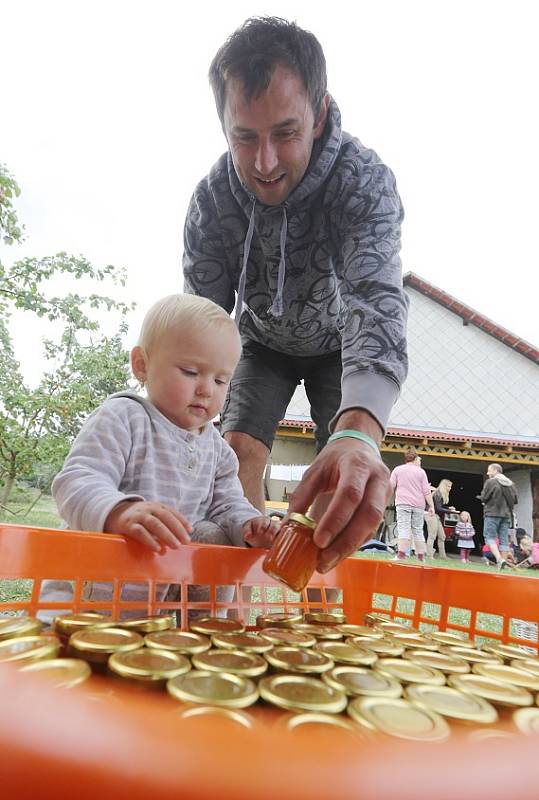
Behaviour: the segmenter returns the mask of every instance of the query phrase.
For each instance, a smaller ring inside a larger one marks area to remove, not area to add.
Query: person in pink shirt
[[[418,457],[415,448],[411,447],[405,451],[405,463],[396,467],[391,473],[390,482],[395,492],[395,501],[397,522],[398,544],[397,560],[404,560],[411,547],[412,539],[417,557],[421,561],[425,560],[426,547],[423,532],[425,502],[428,507],[428,515],[434,515],[434,508],[428,479],[425,472],[415,461]]]

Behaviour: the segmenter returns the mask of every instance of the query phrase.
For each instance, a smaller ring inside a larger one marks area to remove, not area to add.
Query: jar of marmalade
[[[316,568],[318,556],[320,551],[313,541],[313,535],[316,522],[310,518],[298,513],[291,513],[282,526],[262,565],[265,572],[272,577],[286,585],[296,592],[302,591],[308,583]]]

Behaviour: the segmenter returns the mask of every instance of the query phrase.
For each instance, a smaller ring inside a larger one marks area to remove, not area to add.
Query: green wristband
[[[380,451],[378,446],[372,438],[366,434],[353,429],[345,429],[332,434],[328,439],[328,444],[342,438],[355,438],[367,444],[375,451],[378,456],[380,456]]]

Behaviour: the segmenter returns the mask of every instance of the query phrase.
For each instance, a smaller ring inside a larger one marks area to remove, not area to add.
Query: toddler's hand
[[[279,530],[279,523],[271,518],[259,516],[247,521],[243,527],[244,539],[246,543],[253,547],[268,549],[272,544]]]
[[[192,527],[186,518],[180,513],[161,503],[142,501],[124,501],[115,506],[106,519],[104,527],[104,532],[120,534],[127,536],[148,547],[155,552],[161,552],[162,548],[167,547],[177,549],[180,543],[189,544]]]

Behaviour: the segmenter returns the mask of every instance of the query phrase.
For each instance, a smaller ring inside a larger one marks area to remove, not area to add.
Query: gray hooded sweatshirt
[[[403,289],[399,253],[403,211],[392,172],[382,163],[377,155],[341,129],[340,113],[335,102],[331,101],[324,135],[315,142],[306,175],[282,205],[267,206],[259,202],[239,180],[230,153],[224,154],[195,189],[185,221],[183,266],[185,291],[208,297],[231,313],[235,305],[241,335],[274,350],[296,356],[313,356],[343,350],[342,401],[337,415],[350,408],[365,408],[385,427],[407,372],[406,329],[408,301]]]
[[[502,517],[512,519],[513,508],[518,502],[518,496],[513,482],[505,475],[498,473],[493,477],[486,480],[481,493],[480,498],[484,506],[483,512],[485,517]]]

